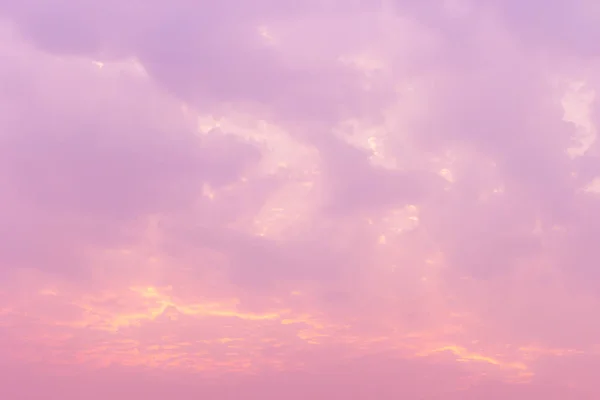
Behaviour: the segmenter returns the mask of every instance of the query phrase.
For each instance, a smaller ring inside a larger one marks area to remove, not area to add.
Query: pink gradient
[[[187,0],[0,0],[0,399],[121,400],[129,399],[370,400],[599,400],[600,338],[600,150],[596,137],[600,109],[594,93],[600,89],[600,10],[592,0],[373,0],[351,1],[224,0],[208,2]]]

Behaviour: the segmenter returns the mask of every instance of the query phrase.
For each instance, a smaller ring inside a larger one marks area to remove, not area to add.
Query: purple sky
[[[591,400],[600,398],[597,373],[600,368],[600,148],[595,139],[600,115],[594,92],[600,87],[600,8],[595,0],[225,0],[202,2],[187,0],[0,0],[0,398],[10,400],[61,399],[314,400]]]

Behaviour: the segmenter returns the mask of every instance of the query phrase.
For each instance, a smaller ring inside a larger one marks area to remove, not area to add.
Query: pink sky
[[[598,373],[600,366],[600,144],[595,141],[600,108],[593,98],[600,85],[600,8],[591,0],[214,0],[0,0],[0,398],[10,400],[163,400],[305,400],[586,400],[599,398]]]

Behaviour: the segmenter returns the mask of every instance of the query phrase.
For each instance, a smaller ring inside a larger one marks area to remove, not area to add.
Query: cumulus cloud
[[[253,2],[225,1],[203,6],[186,0],[145,2],[0,0],[2,61],[0,67],[0,185],[2,192],[0,239],[0,332],[4,357],[17,367],[10,381],[28,377],[44,388],[53,370],[65,375],[47,392],[66,398],[83,393],[137,393],[234,398],[230,383],[253,398],[305,397],[396,398],[584,398],[597,395],[593,376],[580,373],[597,363],[600,326],[592,315],[599,304],[594,239],[599,228],[596,86],[596,11],[588,1],[519,4],[513,1],[465,1]],[[42,392],[7,384],[12,398],[31,398]]]
[[[40,54],[8,33],[4,36],[8,62],[2,66],[3,87],[8,87],[5,100],[9,107],[3,119],[2,158],[5,197],[2,258],[4,265],[13,267],[62,268],[84,268],[82,261],[70,258],[86,251],[88,245],[104,247],[125,245],[144,232],[144,219],[152,215],[191,208],[203,183],[219,187],[238,180],[244,168],[260,160],[260,150],[254,145],[231,136],[217,133],[199,137],[194,119],[186,115],[179,100],[163,94],[146,76],[141,66],[127,61],[101,69],[89,60],[73,57],[61,60],[49,55]]]

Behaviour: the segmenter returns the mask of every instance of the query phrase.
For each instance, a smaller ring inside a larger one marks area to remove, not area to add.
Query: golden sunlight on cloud
[[[569,390],[576,374],[596,370],[600,324],[592,317],[599,306],[594,241],[600,231],[597,195],[600,191],[594,76],[551,80],[578,57],[562,57],[562,50],[528,49],[558,21],[549,19],[531,35],[520,19],[503,21],[521,10],[512,2],[458,0],[398,2],[216,2],[201,8],[191,2],[107,3],[109,12],[93,13],[86,1],[64,10],[67,0],[43,8],[0,3],[0,13],[14,13],[15,35],[0,23],[0,49],[7,55],[0,66],[0,110],[0,173],[4,204],[0,209],[0,350],[7,365],[49,373],[70,371],[114,375],[126,381],[130,370],[152,382],[158,376],[195,382],[225,377],[228,393],[184,396],[164,390],[172,397],[223,400],[239,396],[238,387],[264,378],[271,397],[244,393],[249,399],[304,398],[352,397],[360,385],[367,387],[356,399],[469,399],[478,398],[543,399],[538,395],[512,395],[510,391],[536,387],[558,377]],[[305,391],[305,379],[326,392],[324,397]],[[290,387],[276,379],[283,376],[297,379]],[[426,384],[410,391],[411,380]],[[500,384],[507,392],[484,389]]]
[[[179,297],[174,287],[131,287],[122,292],[105,292],[74,297],[56,290],[44,289],[27,309],[9,308],[0,317],[3,326],[10,326],[11,321],[29,321],[30,331],[17,340],[33,352],[21,352],[19,356],[28,359],[42,357],[48,362],[60,364],[74,362],[100,366],[109,364],[140,365],[172,369],[214,371],[250,371],[269,365],[273,368],[293,368],[287,354],[290,348],[298,350],[315,346],[343,345],[347,354],[356,357],[382,348],[404,357],[434,357],[445,354],[457,362],[473,364],[474,372],[482,369],[476,365],[483,363],[490,366],[488,373],[515,380],[529,378],[532,373],[527,365],[538,357],[551,354],[552,350],[523,346],[520,351],[504,353],[464,342],[453,342],[452,338],[460,329],[460,321],[469,316],[454,315],[459,319],[441,329],[435,328],[427,332],[413,331],[399,323],[386,335],[362,333],[351,321],[341,319],[333,323],[318,313],[296,310],[292,307],[274,308],[267,312],[240,311],[240,301],[234,298],[213,301]],[[46,312],[65,314],[63,319],[49,319],[42,314],[36,305],[46,301]],[[32,349],[42,344],[46,350],[36,354]],[[560,350],[563,355],[573,350]],[[57,352],[51,349],[70,349]],[[272,305],[280,301],[272,298]],[[61,310],[70,309],[67,315]]]

